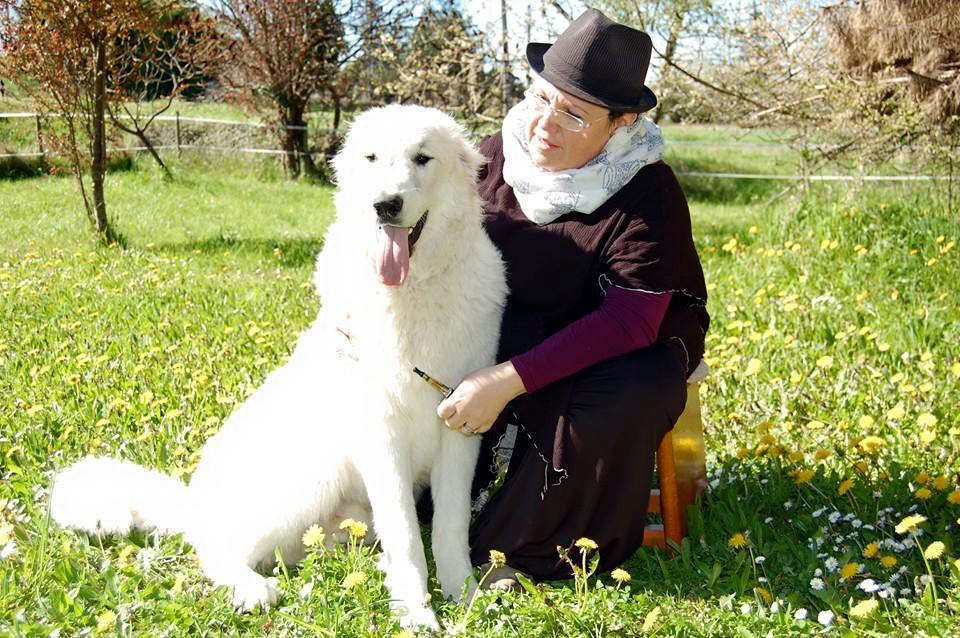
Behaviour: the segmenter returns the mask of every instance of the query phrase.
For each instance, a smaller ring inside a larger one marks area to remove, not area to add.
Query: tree
[[[285,153],[285,167],[289,176],[297,178],[302,172],[315,173],[316,168],[309,153],[307,121],[305,115],[312,96],[328,91],[335,83],[345,49],[343,25],[332,0],[216,0],[214,9],[230,40],[228,72],[221,77],[234,94],[251,107],[258,108],[268,105],[274,111],[279,128],[281,145]]]
[[[106,121],[110,91],[110,77],[118,70],[119,46],[125,35],[134,32],[149,32],[153,26],[154,4],[145,0],[1,0],[3,11],[0,15],[0,74],[11,78],[32,98],[41,114],[58,114],[64,123],[64,127],[51,127],[47,137],[67,155],[81,193],[88,218],[102,241],[112,242],[119,239],[108,220],[104,190],[104,179],[106,168]],[[91,184],[88,192],[84,177],[88,171]]]
[[[173,176],[153,146],[147,134],[149,128],[157,117],[168,111],[175,99],[199,90],[211,70],[216,66],[223,43],[213,21],[202,15],[198,9],[171,3],[151,14],[150,30],[145,32],[133,31],[123,34],[115,46],[115,63],[111,65],[110,86],[108,90],[107,112],[114,127],[136,137],[149,152],[168,178]]]
[[[601,0],[593,5],[605,12],[613,19],[635,27],[653,36],[657,36],[665,42],[663,50],[656,51],[663,63],[660,69],[659,78],[658,105],[653,115],[655,121],[659,121],[663,114],[670,110],[673,97],[670,90],[669,76],[676,72],[673,67],[679,42],[692,25],[704,22],[712,15],[712,0]]]
[[[455,5],[447,4],[436,7],[425,8],[413,28],[399,43],[389,34],[385,35],[383,43],[379,50],[379,58],[389,68],[380,87],[380,97],[399,102],[413,102],[457,112],[462,116],[496,121],[500,114],[502,79],[499,71],[495,71],[495,52],[486,45],[483,38]]]
[[[949,173],[948,208],[953,209],[953,177],[960,149],[960,3],[925,0],[873,0],[854,4],[843,3],[826,8],[825,15],[830,37],[830,49],[835,63],[849,87],[847,119],[858,123],[859,133],[857,146],[861,154],[872,160],[888,159],[892,149],[909,145],[916,152],[946,167]]]

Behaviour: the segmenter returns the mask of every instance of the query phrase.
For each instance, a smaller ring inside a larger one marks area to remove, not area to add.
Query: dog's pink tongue
[[[409,247],[408,228],[384,225],[381,229],[379,250],[377,262],[378,273],[382,283],[391,286],[397,286],[402,284],[407,274],[409,263]]]

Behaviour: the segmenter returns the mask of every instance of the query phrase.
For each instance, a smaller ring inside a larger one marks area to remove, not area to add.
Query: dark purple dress
[[[686,377],[702,358],[709,319],[706,310],[706,286],[693,242],[687,203],[672,170],[662,161],[642,168],[635,177],[590,215],[573,211],[542,227],[526,219],[502,173],[503,157],[500,133],[483,141],[481,151],[490,160],[481,173],[479,187],[485,203],[484,227],[505,258],[510,292],[502,321],[498,362],[519,355],[599,306],[608,285],[673,294],[654,345],[609,359],[512,401],[484,436],[474,484],[474,496],[482,492],[492,480],[494,449],[510,422],[521,426],[505,482],[480,511],[471,530],[472,559],[476,565],[487,561],[490,548],[505,552],[508,563],[538,579],[569,578],[568,566],[558,560],[557,545],[568,548],[583,535],[598,542],[602,569],[610,569],[629,557],[642,542],[656,446],[682,412],[686,396]]]

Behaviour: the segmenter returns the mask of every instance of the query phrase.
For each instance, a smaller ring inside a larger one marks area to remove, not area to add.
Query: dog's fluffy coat
[[[370,519],[381,543],[387,588],[406,625],[438,625],[426,601],[426,564],[414,507],[416,488],[430,484],[435,508],[432,543],[443,594],[455,597],[474,586],[468,554],[469,491],[479,440],[447,429],[435,414],[441,395],[412,372],[414,365],[451,385],[472,370],[494,363],[506,286],[501,257],[483,230],[475,180],[482,159],[457,123],[437,110],[410,106],[390,106],[366,111],[355,120],[335,161],[337,218],[328,230],[314,278],[322,306],[314,323],[302,334],[290,359],[232,414],[220,432],[207,441],[189,485],[126,461],[89,457],[58,474],[51,495],[51,515],[60,524],[97,534],[126,532],[132,527],[182,533],[197,551],[204,572],[215,584],[233,587],[234,602],[243,609],[273,603],[277,584],[254,570],[272,563],[275,546],[292,563],[302,556],[301,534],[314,522],[330,530],[343,518]],[[404,205],[395,225],[412,227],[429,211],[402,286],[384,286],[374,266],[380,230],[373,204],[399,195]]]

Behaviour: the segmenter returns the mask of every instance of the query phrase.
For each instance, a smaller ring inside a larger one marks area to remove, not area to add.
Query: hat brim
[[[589,94],[580,87],[550,69],[545,68],[544,61],[544,55],[552,45],[551,43],[538,43],[530,42],[525,49],[528,62],[535,73],[559,89],[574,96],[594,104],[613,110],[628,112],[642,113],[648,111],[656,106],[658,101],[652,90],[644,86],[636,102],[631,104],[614,101]]]

